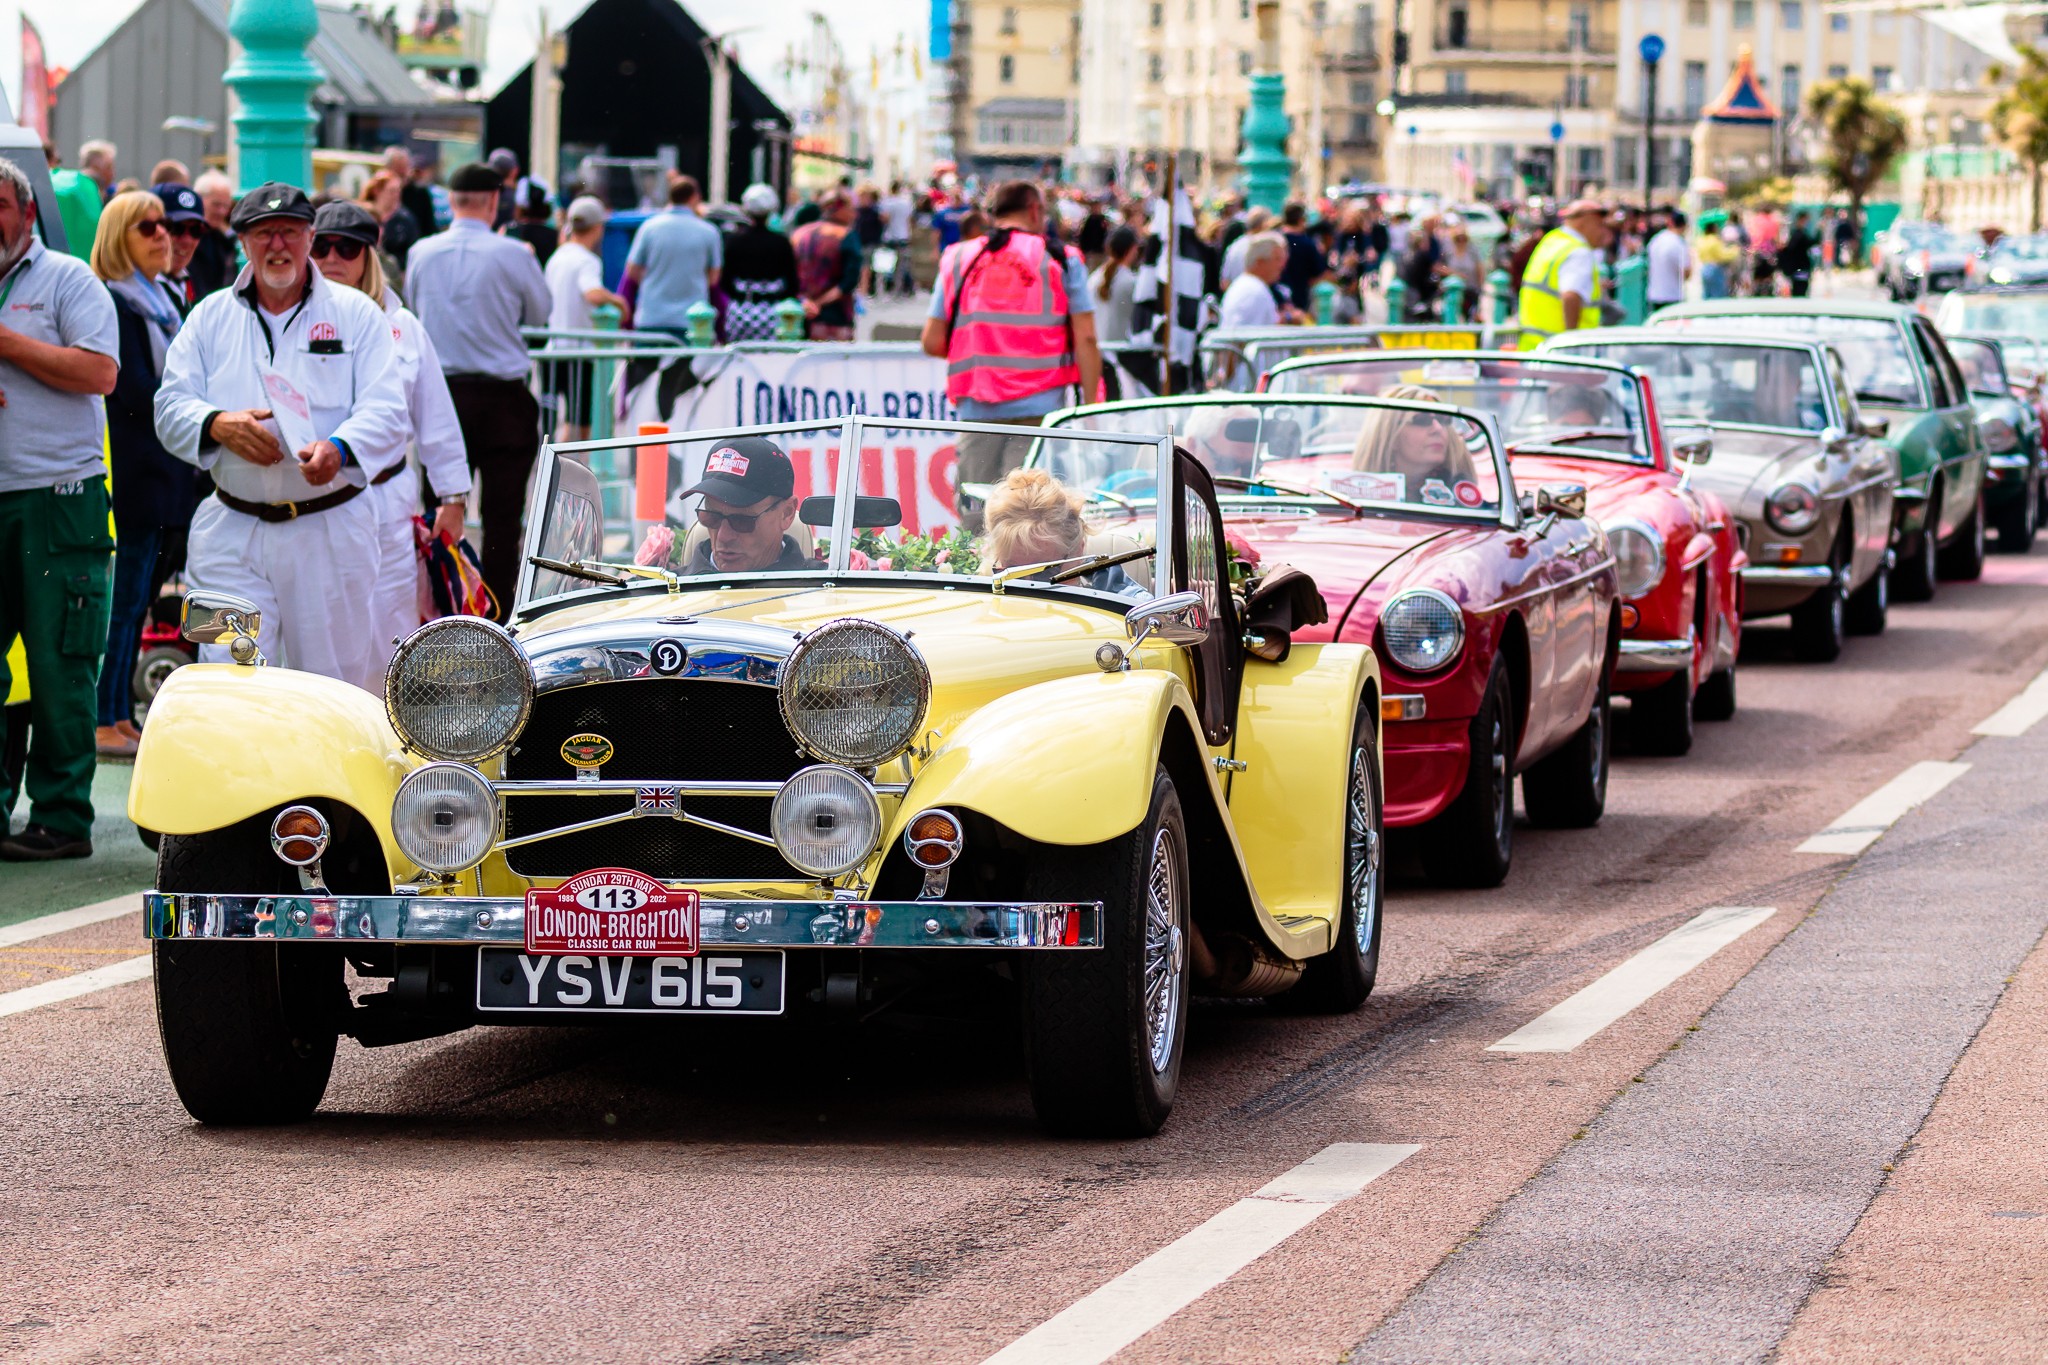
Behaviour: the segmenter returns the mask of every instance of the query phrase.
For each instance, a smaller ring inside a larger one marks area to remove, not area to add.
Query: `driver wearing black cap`
[[[696,519],[709,533],[696,547],[683,570],[685,574],[807,569],[815,563],[797,540],[787,534],[795,520],[794,469],[787,454],[763,437],[743,437],[720,443],[707,457],[704,476],[682,496],[702,495]]]

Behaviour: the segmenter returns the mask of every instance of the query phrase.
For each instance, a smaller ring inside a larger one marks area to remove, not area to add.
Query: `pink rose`
[[[893,561],[892,557],[883,557],[875,560],[874,567],[879,570],[888,571],[893,570]]]
[[[950,550],[941,550],[935,557],[934,564],[939,567],[944,567],[950,564],[952,557]]]
[[[1252,545],[1235,532],[1226,531],[1226,541],[1229,549],[1234,557],[1254,567],[1260,563],[1260,555]]]
[[[872,567],[870,561],[864,552],[856,548],[850,550],[849,569],[864,570]]]
[[[662,565],[668,563],[675,541],[674,529],[664,523],[650,527],[635,555],[635,563],[644,566]]]

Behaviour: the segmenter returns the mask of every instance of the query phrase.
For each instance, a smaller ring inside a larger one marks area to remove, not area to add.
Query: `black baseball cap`
[[[178,183],[165,183],[153,186],[153,191],[160,201],[164,216],[169,221],[204,221],[205,216],[202,203],[194,190],[189,186]]]
[[[286,218],[311,223],[316,215],[308,195],[295,186],[275,181],[260,185],[243,196],[235,205],[230,216],[230,225],[237,232],[245,231],[261,221],[274,218]]]
[[[781,500],[791,496],[794,489],[794,468],[786,452],[764,437],[741,437],[718,443],[707,457],[704,476],[694,485],[684,491],[683,496],[704,494],[735,507],[746,507],[770,498]]]
[[[314,229],[317,236],[335,236],[358,241],[372,247],[378,246],[381,236],[381,226],[373,214],[359,204],[350,201],[336,200],[319,206],[314,218]]]
[[[469,163],[457,169],[449,178],[448,187],[452,192],[465,193],[496,192],[502,188],[504,175],[484,163]]]

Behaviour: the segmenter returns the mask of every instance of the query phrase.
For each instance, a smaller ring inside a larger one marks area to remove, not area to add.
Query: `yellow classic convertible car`
[[[320,1104],[340,1035],[374,1047],[484,1024],[574,1023],[614,1015],[864,1015],[967,973],[1016,998],[1035,1112],[1060,1134],[1148,1134],[1164,1123],[1176,1095],[1190,994],[1272,996],[1281,1007],[1336,1012],[1362,1003],[1377,972],[1383,889],[1379,671],[1365,647],[1293,643],[1290,630],[1320,619],[1321,598],[1298,573],[1256,573],[1229,552],[1207,471],[1163,437],[853,418],[587,443],[543,450],[527,518],[526,570],[507,625],[459,615],[427,623],[396,650],[381,698],[329,679],[262,665],[250,604],[195,592],[185,630],[239,660],[179,669],[157,698],[132,781],[131,816],[158,846],[157,889],[146,897],[164,1054],[181,1100],[201,1122],[236,1124],[302,1120]],[[1057,444],[1065,483],[1033,468],[999,483],[975,532],[945,526],[957,445],[1019,439]],[[594,454],[658,456],[667,445],[671,493],[662,522],[608,532]]]

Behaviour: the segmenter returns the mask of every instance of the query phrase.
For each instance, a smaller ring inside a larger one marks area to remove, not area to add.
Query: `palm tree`
[[[2022,60],[2017,72],[1994,66],[1988,74],[1989,81],[2005,87],[1990,111],[1990,123],[2001,144],[2028,167],[2031,231],[2041,231],[2043,216],[2041,170],[2048,161],[2048,56],[2035,47],[2023,44],[2017,46]]]
[[[1867,80],[1854,76],[1820,82],[1806,93],[1806,113],[1819,129],[1822,145],[1820,167],[1834,187],[1848,196],[1851,222],[1860,235],[1863,203],[1871,190],[1880,183],[1909,143],[1909,134],[1905,117],[1894,105],[1878,98],[1874,86]]]

